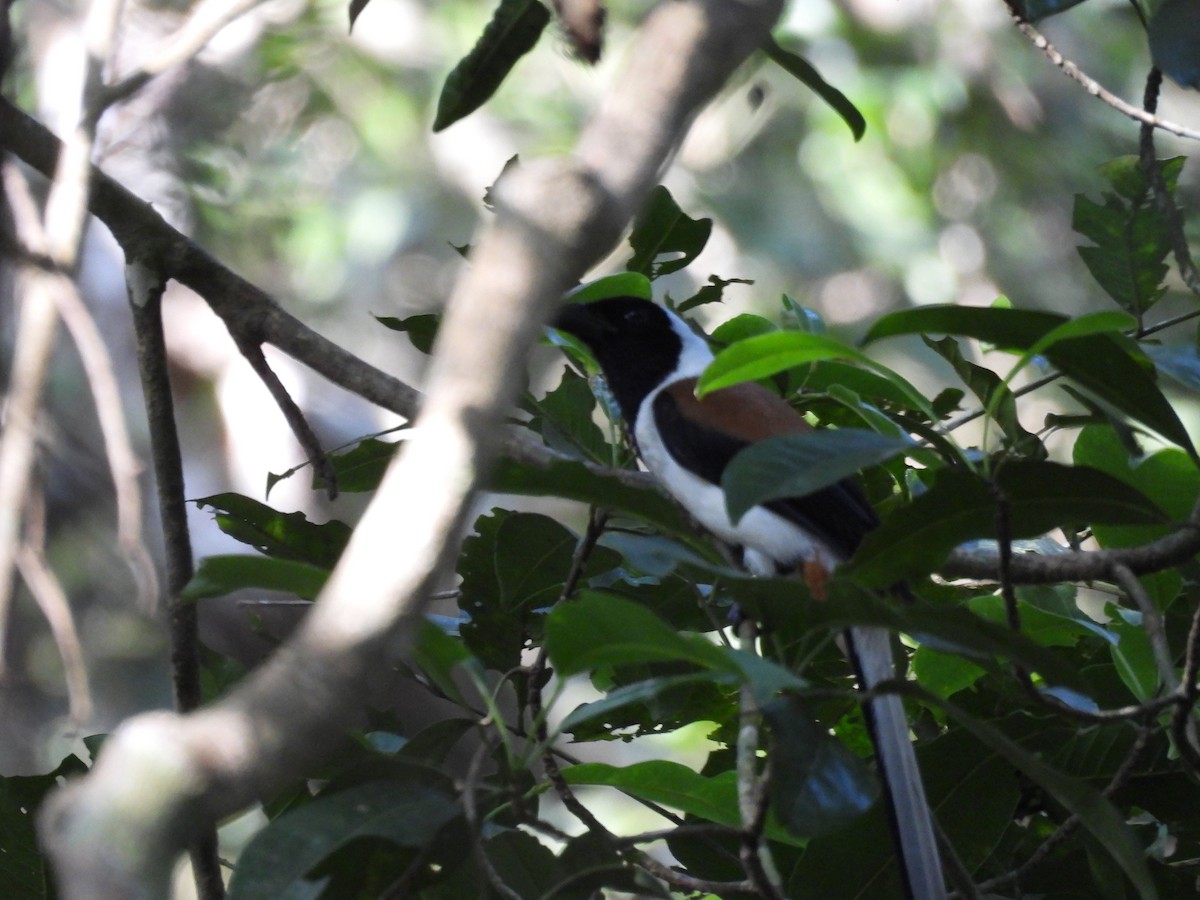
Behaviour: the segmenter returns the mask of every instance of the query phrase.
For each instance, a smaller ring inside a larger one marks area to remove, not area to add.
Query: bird
[[[550,325],[576,338],[594,356],[644,467],[693,518],[725,544],[740,551],[742,566],[752,575],[769,577],[800,571],[816,596],[821,596],[829,573],[853,554],[862,538],[878,524],[874,510],[853,481],[845,480],[805,496],[784,498],[753,507],[735,524],[728,515],[720,478],[726,466],[744,448],[773,436],[810,433],[813,428],[789,403],[759,384],[746,382],[696,397],[697,379],[715,357],[706,340],[674,312],[641,297],[614,297],[562,306]],[[933,822],[909,734],[909,725],[899,696],[883,692],[867,699],[865,709],[886,800],[906,896],[911,900],[944,900],[946,893]],[[843,642],[863,692],[897,677],[887,629],[857,626],[846,629]]]

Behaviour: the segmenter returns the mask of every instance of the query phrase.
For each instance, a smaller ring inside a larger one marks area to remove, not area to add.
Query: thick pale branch
[[[496,436],[518,386],[519,362],[558,298],[611,246],[668,158],[690,116],[766,36],[780,9],[778,1],[685,0],[656,8],[643,29],[631,64],[614,93],[626,107],[605,113],[641,123],[619,147],[604,147],[593,128],[581,138],[576,160],[527,167],[501,191],[494,224],[475,245],[472,265],[456,288],[444,322],[417,431],[393,464],[312,613],[292,639],[223,701],[191,715],[154,714],[138,717],[116,730],[90,775],[51,797],[42,822],[42,835],[58,869],[61,892],[66,898],[164,897],[172,861],[195,831],[281,785],[333,750],[339,730],[357,721],[366,684],[411,640],[412,626],[447,562],[453,558],[474,490],[500,446]],[[222,316],[292,352],[271,334],[284,316],[261,294],[253,322],[226,297],[202,292]],[[188,284],[202,261],[206,279],[221,271],[186,244],[168,242],[159,270]],[[154,261],[154,250],[119,237],[130,256]],[[327,351],[343,367],[358,362],[330,344]],[[666,46],[684,64],[659,70]],[[309,332],[298,340],[308,352],[320,338]]]

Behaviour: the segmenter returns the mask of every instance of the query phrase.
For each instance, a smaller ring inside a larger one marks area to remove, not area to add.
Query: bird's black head
[[[681,362],[690,362],[695,357],[711,358],[703,339],[691,332],[679,317],[647,300],[631,297],[618,297],[565,306],[551,324],[556,328],[574,336],[587,346],[599,364],[625,419],[632,425],[642,401],[654,388],[666,381],[700,373],[696,371],[681,371]]]

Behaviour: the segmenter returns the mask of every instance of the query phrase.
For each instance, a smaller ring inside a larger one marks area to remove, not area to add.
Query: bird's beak
[[[565,304],[550,323],[551,327],[570,334],[588,346],[595,346],[596,342],[614,331],[612,326],[590,310],[586,303]]]

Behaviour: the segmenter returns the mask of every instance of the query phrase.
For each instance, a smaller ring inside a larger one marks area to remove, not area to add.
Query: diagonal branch
[[[359,721],[365,689],[374,674],[410,645],[415,624],[446,565],[455,557],[473,495],[500,446],[496,436],[518,388],[522,359],[554,305],[615,240],[667,161],[694,113],[765,38],[781,9],[778,0],[679,0],[652,11],[606,105],[581,138],[574,158],[528,166],[499,191],[496,218],[475,244],[474,261],[454,290],[429,374],[429,392],[414,435],[394,462],[310,615],[291,639],[222,701],[190,715],[150,714],[134,718],[115,731],[90,774],[49,798],[40,821],[43,842],[55,864],[62,897],[95,900],[166,895],[173,861],[192,835],[307,770],[333,749],[329,736]],[[251,329],[227,298],[205,295],[225,320]],[[178,259],[166,258],[162,271],[182,281],[197,274]],[[267,319],[283,317],[263,298]],[[607,126],[617,130],[620,143],[611,146]],[[270,338],[272,324],[259,321],[260,333]]]

